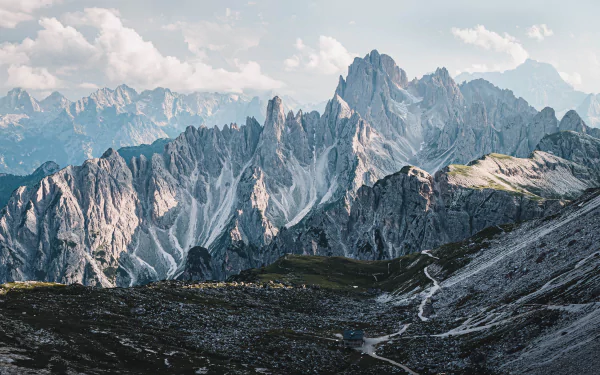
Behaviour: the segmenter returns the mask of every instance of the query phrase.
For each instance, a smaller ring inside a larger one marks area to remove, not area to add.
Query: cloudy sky
[[[349,64],[355,56],[363,56],[373,49],[391,55],[412,79],[445,65],[453,75],[463,71],[501,71],[513,68],[529,58],[553,64],[575,88],[588,92],[600,92],[600,26],[597,22],[600,6],[596,0],[579,0],[575,2],[518,0],[482,1],[323,0],[319,1],[239,0],[0,0],[0,94],[5,94],[11,87],[23,87],[40,98],[56,90],[74,100],[101,87],[113,87],[125,83],[139,90],[163,86],[180,92],[201,91],[257,92],[266,91],[289,95],[303,102],[318,102],[331,97],[340,74],[345,75]]]

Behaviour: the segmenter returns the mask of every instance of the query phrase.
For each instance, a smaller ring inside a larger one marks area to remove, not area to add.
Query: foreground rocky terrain
[[[142,287],[108,289],[33,283],[7,283],[0,288],[0,372],[7,374],[40,373],[176,373],[245,373],[296,374],[313,373],[374,374],[386,373],[453,374],[594,374],[599,365],[597,356],[600,331],[600,302],[598,230],[600,223],[600,191],[594,189],[553,216],[515,224],[491,227],[466,240],[388,261],[358,261],[350,259],[287,255],[270,266],[246,271],[225,282],[164,281]],[[365,329],[366,344],[358,350],[340,348],[338,334],[346,327]]]

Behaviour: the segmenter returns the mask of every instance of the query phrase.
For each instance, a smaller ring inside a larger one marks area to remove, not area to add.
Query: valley
[[[310,372],[355,374],[396,373],[498,374],[513,373],[543,374],[551,371],[588,373],[597,365],[595,341],[600,333],[595,322],[600,310],[597,271],[600,264],[595,227],[600,216],[600,192],[594,189],[552,217],[490,228],[465,241],[387,261],[361,261],[339,258],[287,255],[266,267],[245,271],[225,282],[164,281],[141,287],[108,289],[35,283],[14,283],[1,286],[2,361],[5,373],[48,373],[68,370],[89,373],[103,373],[119,368],[121,372],[134,374],[157,369],[164,373],[244,373],[297,374]],[[367,333],[366,346],[357,350],[342,348],[336,335],[348,327],[362,329]]]

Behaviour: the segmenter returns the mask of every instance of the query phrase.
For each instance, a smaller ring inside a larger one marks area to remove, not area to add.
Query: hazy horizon
[[[40,99],[56,90],[73,100],[88,95],[99,88],[126,84],[139,91],[161,87],[184,93],[197,91],[246,93],[269,92],[290,96],[302,102],[318,102],[331,98],[339,76],[347,73],[347,67],[356,56],[362,57],[374,49],[391,56],[411,79],[445,66],[453,76],[461,72],[502,71],[514,68],[529,58],[552,64],[575,89],[592,93],[600,91],[600,46],[594,42],[600,35],[600,27],[592,27],[594,15],[600,7],[592,1],[579,2],[577,8],[564,6],[562,2],[508,1],[497,4],[462,1],[449,3],[438,1],[425,5],[404,2],[376,1],[370,3],[338,1],[283,4],[273,1],[180,1],[170,2],[133,0],[126,2],[111,0],[33,0],[25,3],[6,0],[0,0],[0,91],[3,95],[14,87],[22,87]]]

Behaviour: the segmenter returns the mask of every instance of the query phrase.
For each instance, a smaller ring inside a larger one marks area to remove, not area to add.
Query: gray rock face
[[[6,97],[0,98],[0,113],[4,114],[6,113],[23,114],[27,114],[40,111],[41,107],[39,103],[25,91],[21,89],[15,89],[10,91]]]
[[[600,180],[597,172],[577,164],[543,152],[537,152],[529,159],[521,159],[498,155],[490,155],[468,166],[452,165],[432,176],[420,169],[406,166],[402,171],[378,181],[373,187],[363,186],[349,205],[343,202],[312,215],[299,225],[281,233],[269,247],[267,251],[280,255],[287,252],[306,254],[349,257],[369,260],[390,259],[411,253],[433,248],[446,243],[462,240],[490,226],[533,219],[557,212],[563,205],[559,197],[576,197],[589,188],[599,186]]]
[[[6,205],[14,190],[15,190],[21,186],[32,186],[36,184],[45,177],[54,173],[60,169],[56,163],[52,162],[46,162],[36,169],[32,174],[24,176],[19,176],[0,173],[0,209]]]
[[[577,112],[573,110],[567,112],[560,122],[559,127],[559,131],[572,131],[580,133],[589,134],[597,137],[600,133],[600,129],[596,129],[588,127],[587,125]]]
[[[564,131],[546,136],[540,141],[537,149],[574,162],[578,164],[587,166],[592,169],[598,171],[600,170],[600,140],[587,134],[578,133],[573,131]]]
[[[416,165],[432,173],[452,163],[464,164],[490,153],[499,153],[521,157],[529,156],[543,136],[562,130],[585,132],[589,127],[582,122],[577,126],[571,113],[567,114],[559,126],[554,110],[545,107],[540,113],[523,99],[515,97],[511,91],[501,89],[482,79],[476,79],[458,86],[445,68],[438,69],[432,74],[408,82],[404,71],[398,68],[390,57],[374,51],[362,59],[355,59],[345,80],[341,77],[336,93],[371,126],[375,133],[372,138],[381,138],[381,145],[390,160],[395,161],[397,165]]]
[[[286,252],[349,256],[365,259],[383,259],[465,238],[488,226],[538,217],[554,212],[562,202],[557,198],[570,198],[597,184],[596,170],[541,152],[525,160],[494,154],[468,166],[450,166],[432,176],[419,168],[401,169],[414,159],[424,169],[435,171],[452,162],[466,163],[492,151],[527,156],[545,133],[561,128],[589,129],[572,114],[559,123],[551,109],[539,113],[511,93],[479,80],[458,87],[444,68],[411,83],[390,57],[373,52],[364,59],[356,59],[323,113],[287,112],[280,97],[269,101],[263,127],[252,117],[242,126],[234,125],[208,129],[191,127],[165,146],[162,153],[136,151],[125,159],[111,148],[101,158],[87,160],[80,166],[66,168],[44,179],[36,186],[18,188],[0,217],[0,281],[33,279],[106,286],[140,285],[154,280],[178,278],[190,271],[189,250],[198,246],[208,250],[211,264],[203,263],[203,277],[220,278],[273,261]],[[145,120],[169,126],[183,118],[179,116],[188,104],[167,89],[139,94],[123,85],[113,92],[104,90],[71,106],[87,116],[89,108],[145,108]],[[142,118],[127,111],[118,115]]]
[[[461,85],[459,94],[462,98],[453,105],[447,105],[444,114],[453,111],[454,115],[444,122],[443,127],[430,130],[427,139],[431,139],[413,160],[429,171],[434,171],[446,165],[455,163],[463,164],[492,152],[525,157],[533,150],[543,135],[557,130],[555,117],[553,111],[546,110],[539,113],[522,99],[517,99],[509,90],[502,90],[483,80],[476,80]]]
[[[195,247],[190,249],[187,256],[183,272],[178,278],[179,280],[190,281],[203,281],[211,278],[213,274],[211,254],[210,256],[208,249],[201,247]]]

